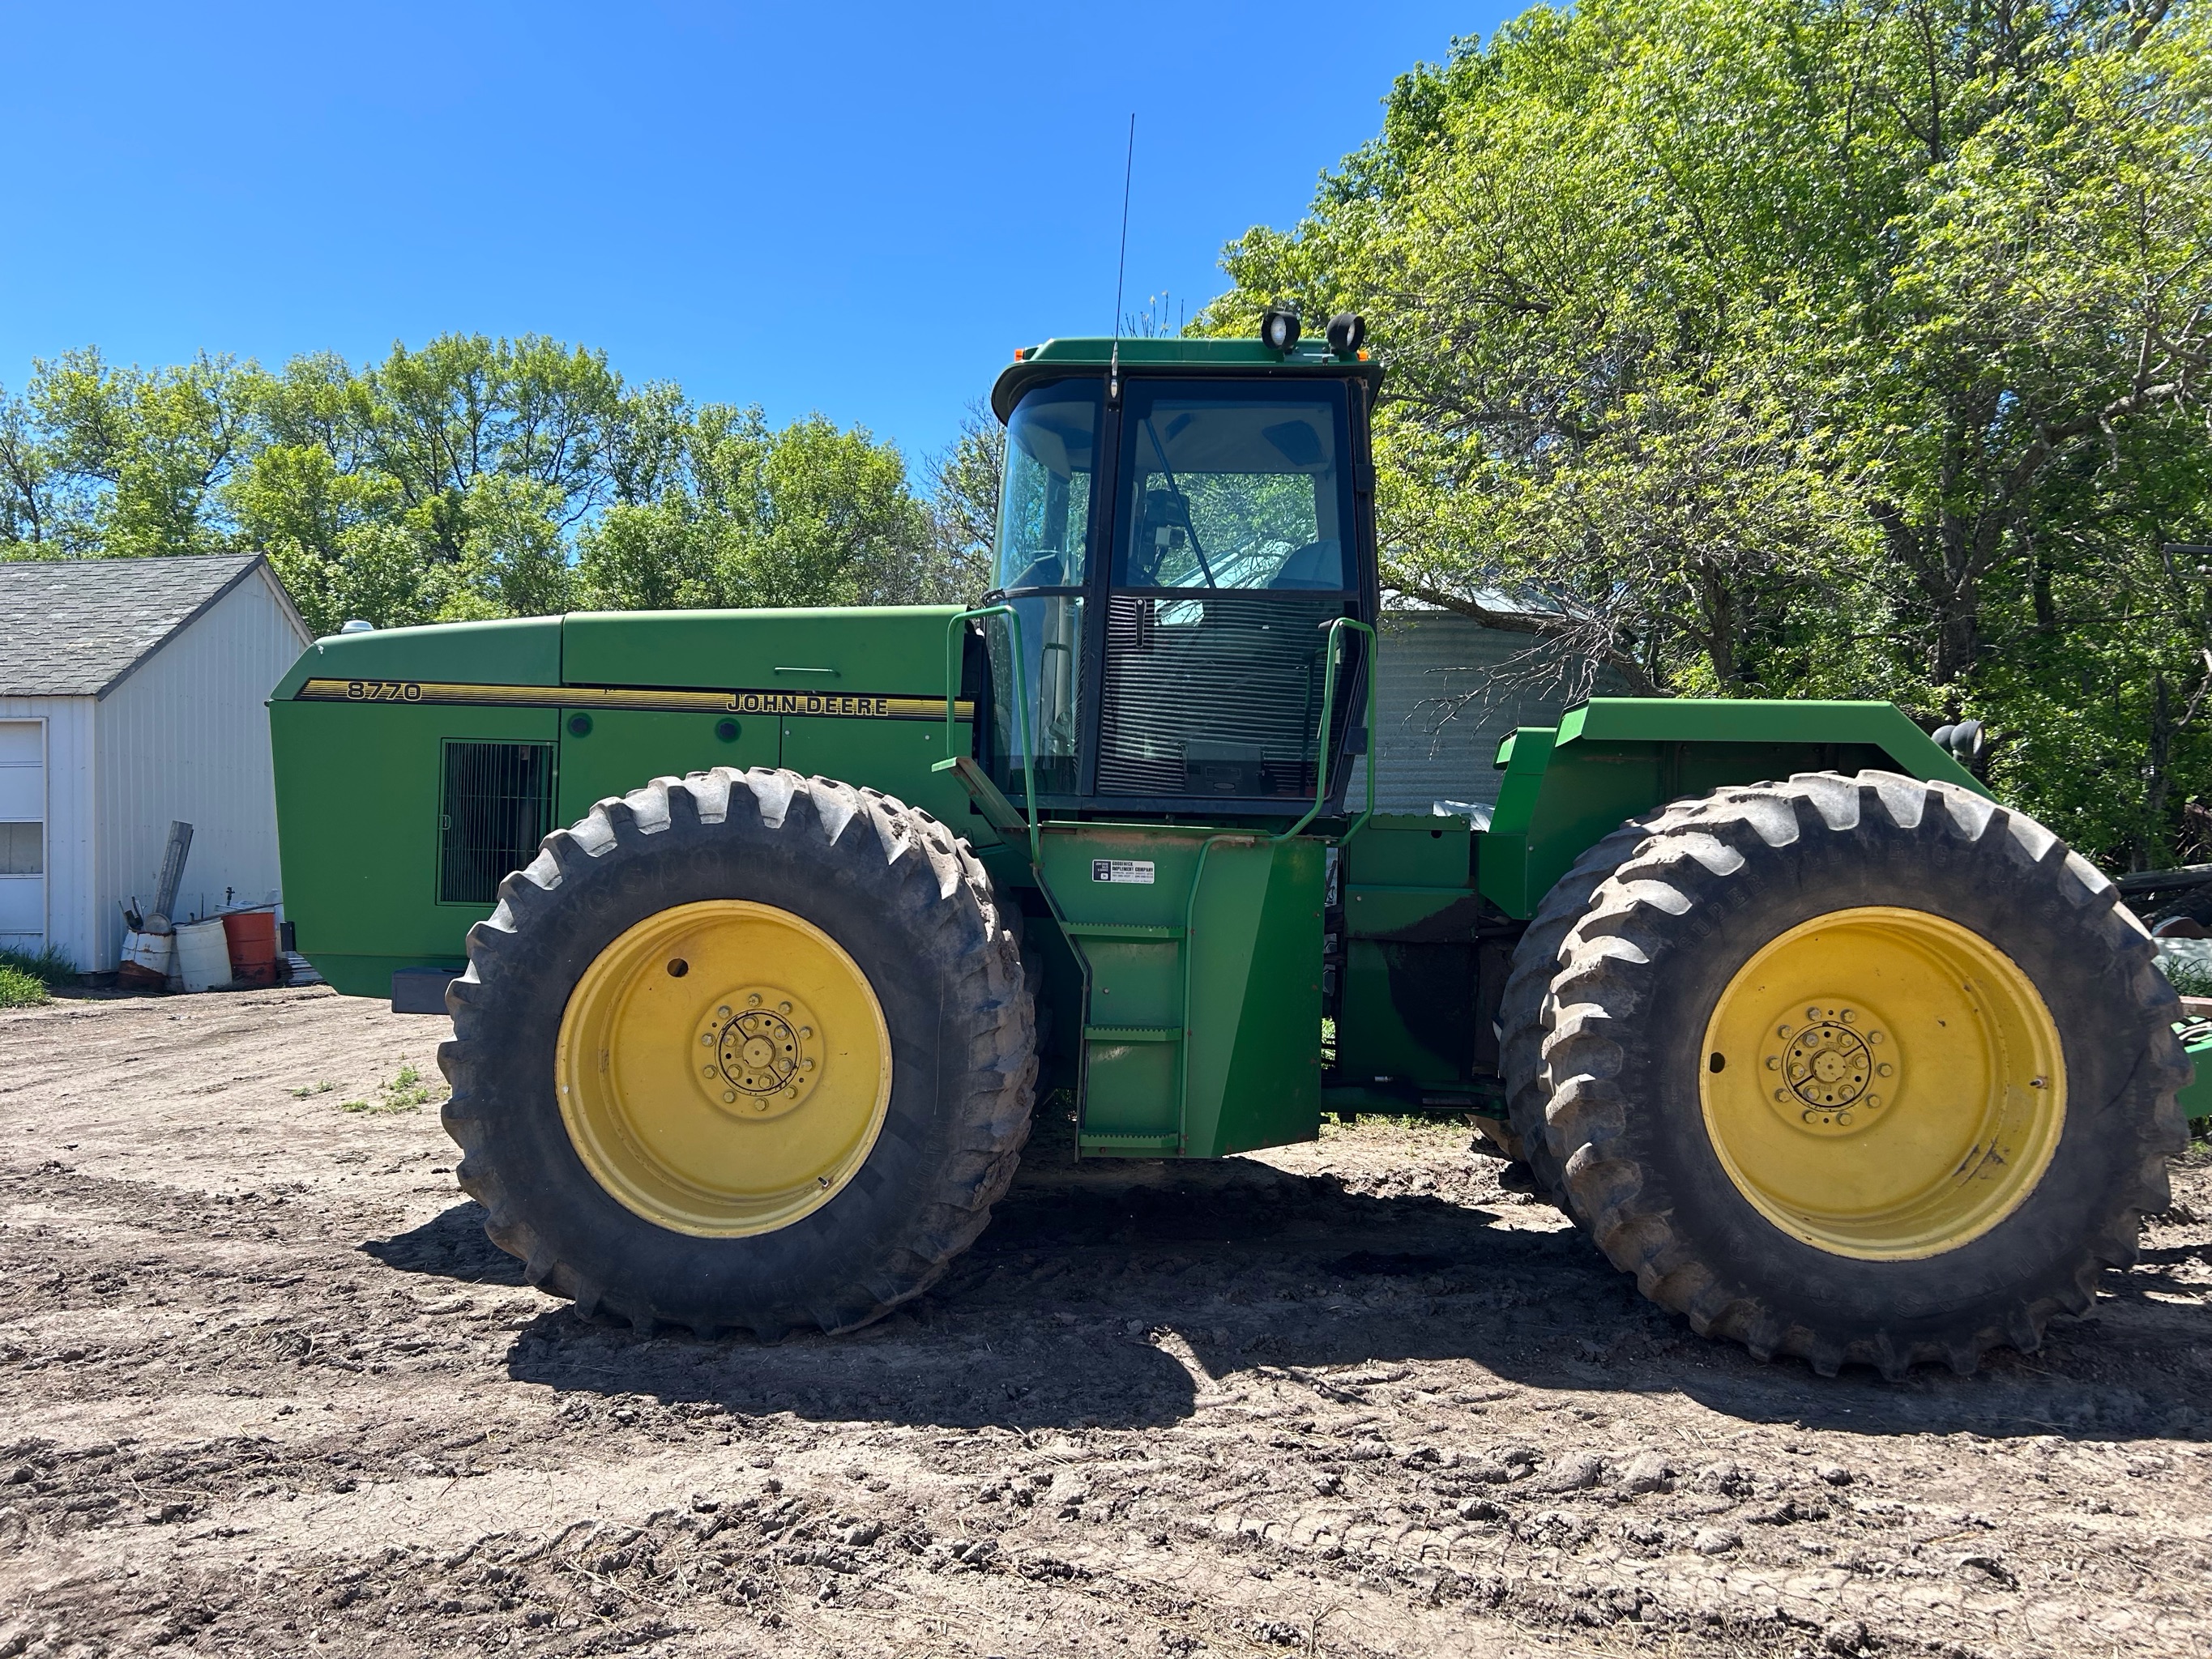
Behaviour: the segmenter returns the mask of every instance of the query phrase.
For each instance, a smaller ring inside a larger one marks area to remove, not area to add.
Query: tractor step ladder
[[[1088,964],[1088,995],[1082,1034],[1085,1048],[1085,1086],[1079,1146],[1083,1152],[1128,1156],[1179,1152],[1183,1147],[1183,1050],[1188,1036],[1183,927],[1069,921],[1064,930]]]
[[[1060,915],[1061,928],[1084,963],[1086,990],[1082,1029],[1084,1048],[1079,1150],[1108,1155],[1141,1156],[1179,1153],[1185,1149],[1185,1051],[1188,1038],[1188,976],[1185,926],[1096,920]],[[970,757],[956,756],[937,763],[933,770],[953,774],[994,827],[1017,845],[1027,839],[1042,876],[1036,830]],[[1188,891],[1179,899],[1163,893],[1172,914],[1188,915]],[[1202,869],[1193,872],[1192,881],[1203,880]]]

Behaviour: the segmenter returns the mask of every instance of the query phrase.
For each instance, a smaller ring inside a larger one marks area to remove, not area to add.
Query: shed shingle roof
[[[262,555],[0,562],[0,696],[103,696],[137,665],[263,562]]]

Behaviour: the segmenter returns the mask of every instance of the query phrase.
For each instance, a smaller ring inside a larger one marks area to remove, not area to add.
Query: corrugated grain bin
[[[273,911],[248,911],[227,914],[222,917],[233,980],[240,984],[269,987],[277,982],[277,927]]]

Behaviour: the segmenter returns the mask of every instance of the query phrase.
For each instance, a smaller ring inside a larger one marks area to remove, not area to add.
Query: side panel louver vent
[[[550,744],[450,741],[445,744],[441,833],[439,901],[445,903],[489,906],[496,902],[498,884],[506,875],[529,861],[551,826],[553,796],[553,747]]]

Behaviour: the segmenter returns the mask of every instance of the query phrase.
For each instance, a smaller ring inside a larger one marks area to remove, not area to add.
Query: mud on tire
[[[2039,824],[1962,788],[1882,772],[1850,777],[1820,773],[1676,804],[1635,827],[1628,857],[1595,888],[1562,945],[1546,1000],[1541,1070],[1531,1084],[1577,1221],[1653,1302],[1686,1315],[1698,1333],[1741,1340],[1758,1358],[1795,1354],[1824,1375],[1857,1361],[1897,1377],[1918,1361],[1941,1359],[1964,1374],[1994,1345],[2035,1349],[2052,1314],[2087,1309],[2100,1268],[2133,1261],[2140,1215],[2166,1204],[2166,1158],[2186,1139],[2174,1093],[2190,1073],[2171,1025],[2177,999],[2154,967],[2150,939],[2106,878]],[[1918,1259],[1862,1259],[1799,1241],[1760,1215],[1723,1167],[1699,1103],[1705,1030],[1723,988],[1762,946],[1792,927],[1848,907],[1896,907],[1928,913],[1974,932],[2004,952],[2035,987],[2056,1025],[2066,1066],[2067,1109],[2049,1164],[2015,1207],[1980,1236]]]
[[[443,1123],[463,1152],[459,1184],[489,1212],[489,1237],[525,1262],[529,1281],[573,1298],[585,1316],[689,1327],[704,1335],[741,1327],[770,1339],[809,1324],[836,1332],[866,1324],[927,1287],[978,1234],[1011,1180],[1030,1128],[1036,1064],[1032,1011],[1014,933],[972,851],[930,815],[879,793],[781,770],[726,769],[655,781],[547,837],[531,865],[505,878],[493,916],[470,930],[468,969],[447,993],[455,1034],[438,1055],[453,1090]],[[569,993],[600,952],[632,926],[671,907],[712,899],[747,899],[794,913],[833,937],[869,978],[890,1030],[893,1074],[884,1124],[858,1173],[830,1201],[781,1230],[745,1237],[698,1237],[658,1226],[611,1197],[576,1155],[555,1096],[556,1046]]]

